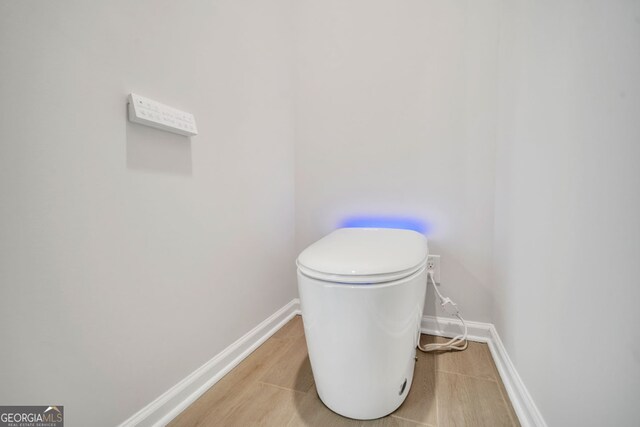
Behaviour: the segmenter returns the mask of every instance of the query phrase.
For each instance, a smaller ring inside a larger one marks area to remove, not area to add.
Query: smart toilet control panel
[[[198,134],[196,123],[193,114],[173,108],[156,101],[131,93],[128,98],[128,115],[130,121],[162,130],[186,136],[192,136]]]

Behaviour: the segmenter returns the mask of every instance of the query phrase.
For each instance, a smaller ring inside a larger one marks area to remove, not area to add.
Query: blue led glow
[[[406,229],[416,231],[420,233],[427,234],[430,230],[429,224],[425,221],[413,218],[403,217],[384,217],[364,216],[348,217],[340,223],[340,227],[349,228],[385,228]]]

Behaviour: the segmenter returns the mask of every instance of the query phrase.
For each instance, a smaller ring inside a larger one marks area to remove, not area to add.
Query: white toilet
[[[427,282],[425,269],[428,253],[427,240],[422,234],[410,230],[371,228],[341,228],[306,248],[298,258],[298,283],[304,327],[310,360],[318,394],[326,406],[335,412],[346,417],[362,420],[380,418],[392,412],[402,404],[411,386]]]

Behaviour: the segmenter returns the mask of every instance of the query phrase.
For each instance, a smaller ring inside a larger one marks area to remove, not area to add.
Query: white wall
[[[634,426],[640,418],[640,338],[637,327],[640,323],[640,289],[638,282],[640,275],[640,135],[640,1],[563,2],[522,0],[505,2],[501,22],[500,125],[497,162],[495,266],[496,278],[496,323],[507,350],[549,426]]]
[[[307,2],[298,2],[296,124],[296,239],[298,251],[337,227],[344,218],[353,215],[397,215],[417,217],[430,223],[430,251],[442,255],[443,290],[459,303],[469,319],[489,321],[493,308],[491,289],[491,246],[493,235],[495,137],[497,108],[498,1],[397,1],[372,0]]]
[[[30,1],[0,2],[0,336],[0,402],[4,404],[64,404],[68,425],[114,425],[130,416],[296,296],[294,270],[293,148],[291,6],[288,0],[257,1],[117,2]],[[201,135],[190,140],[126,122],[125,97],[131,90],[196,114]]]

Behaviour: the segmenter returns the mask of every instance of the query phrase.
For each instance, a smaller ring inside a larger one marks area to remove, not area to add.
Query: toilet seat
[[[394,281],[410,276],[425,266],[428,250],[426,238],[421,234],[411,230],[374,228],[343,228],[337,230],[305,249],[298,258],[297,263],[300,273],[306,276],[323,281],[339,284],[377,284]]]
[[[298,264],[298,268],[303,275],[326,282],[330,282],[338,284],[380,284],[399,280],[409,276],[420,270],[420,269],[425,267],[420,265],[412,269],[400,272],[377,275],[341,275],[324,273],[312,270]]]

